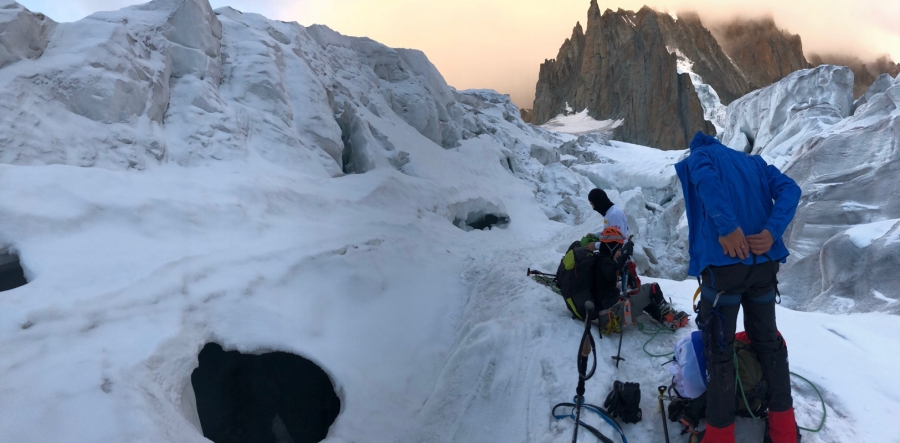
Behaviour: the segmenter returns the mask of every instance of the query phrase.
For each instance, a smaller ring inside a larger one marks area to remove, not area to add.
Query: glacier
[[[683,200],[672,166],[687,154],[612,141],[613,122],[596,122],[577,114],[541,128],[525,124],[509,97],[491,90],[454,90],[421,51],[390,48],[367,38],[349,37],[323,26],[305,27],[227,8],[213,10],[205,0],[161,0],[58,24],[9,0],[0,0],[0,249],[18,255],[29,284],[0,293],[0,439],[22,443],[56,441],[204,442],[189,379],[206,342],[251,354],[282,350],[306,357],[328,372],[342,407],[325,441],[571,441],[572,422],[551,420],[550,408],[575,394],[575,351],[581,331],[555,294],[524,276],[527,267],[552,272],[568,243],[603,223],[587,202],[587,191],[599,185],[628,213],[644,282],[658,282],[677,308],[690,312],[696,281],[685,279],[687,230]],[[891,379],[895,363],[883,355],[899,332],[893,269],[900,243],[900,215],[890,197],[896,181],[898,80],[854,109],[844,94],[845,73],[835,66],[799,73],[728,107],[725,128],[748,139],[739,149],[760,153],[786,170],[805,190],[788,242],[793,255],[781,275],[785,304],[777,308],[781,328],[791,348],[791,367],[823,389],[829,419],[821,434],[804,433],[804,442],[889,440],[900,389]],[[631,441],[659,440],[662,427],[652,416],[655,386],[668,383],[668,374],[640,348],[666,353],[689,329],[646,343],[648,337],[628,329],[623,338],[624,367],[617,371],[606,355],[615,353],[614,340],[598,340],[598,375],[587,384],[588,401],[600,404],[616,378],[641,382],[647,419],[624,430]],[[821,417],[819,399],[803,383],[794,389],[799,424],[813,427]],[[761,440],[762,423],[739,419],[738,439]],[[509,222],[483,231],[466,223],[490,213]]]
[[[900,184],[896,171],[900,154],[900,141],[897,134],[900,98],[900,85],[884,76],[878,78],[867,93],[854,105],[852,101],[853,74],[845,67],[824,65],[813,69],[796,71],[774,85],[752,92],[728,106],[728,125],[722,139],[732,148],[759,155],[780,168],[801,186],[803,193],[795,218],[785,235],[785,241],[792,255],[779,277],[787,305],[793,308],[834,313],[877,311],[899,313],[898,307],[889,301],[897,297],[900,281],[892,270],[897,266],[898,249],[887,230],[871,242],[862,244],[854,230],[876,225],[882,227],[900,217],[900,210],[895,199],[889,197]],[[893,295],[879,298],[875,293]]]
[[[693,71],[693,62],[688,58],[677,48],[673,49],[667,46],[668,53],[676,55],[676,69],[678,74],[688,74],[696,91],[704,113],[704,119],[710,122],[714,127],[717,134],[721,134],[725,126],[727,107],[722,104],[717,92],[709,85],[703,82],[702,77]]]

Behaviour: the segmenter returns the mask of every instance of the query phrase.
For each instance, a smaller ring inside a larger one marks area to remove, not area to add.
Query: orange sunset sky
[[[449,84],[459,89],[488,88],[509,94],[519,107],[531,107],[540,64],[547,58],[554,58],[564,39],[570,36],[576,20],[585,24],[589,0],[454,0],[450,1],[406,0],[211,0],[212,7],[232,6],[244,12],[256,12],[273,19],[298,22],[304,25],[324,24],[346,35],[366,36],[390,46],[422,49],[440,70]],[[633,1],[599,1],[601,9],[638,10],[644,3],[663,11],[697,10],[706,24],[736,17],[748,18],[771,15],[779,27],[802,36],[805,53],[841,53],[855,55],[865,60],[888,53],[894,61],[900,60],[900,0],[755,0],[751,1],[665,0]],[[56,21],[73,21],[99,10],[109,10],[144,2],[138,0],[18,0],[31,10],[44,13]]]

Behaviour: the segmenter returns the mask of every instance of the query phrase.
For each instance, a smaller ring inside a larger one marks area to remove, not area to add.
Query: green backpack
[[[759,361],[757,354],[746,337],[746,333],[742,332],[736,335],[734,343],[735,360],[737,372],[736,394],[736,414],[746,417],[751,417],[751,413],[756,416],[763,415],[768,408],[766,397],[768,387],[764,375],[762,366]]]
[[[575,267],[576,263],[576,259],[573,247],[576,246],[573,244],[569,249],[565,255],[562,262],[564,267],[567,271],[571,271]],[[591,243],[598,242],[599,238],[593,234],[589,234],[582,238],[580,242],[580,247],[585,247]]]

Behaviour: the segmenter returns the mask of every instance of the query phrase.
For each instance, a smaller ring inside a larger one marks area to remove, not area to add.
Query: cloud
[[[576,21],[586,24],[587,0],[458,0],[451,2],[399,0],[372,1],[356,0],[329,0],[330,7],[318,11],[317,20],[344,34],[367,36],[391,46],[411,47],[423,50],[451,84],[459,88],[491,88],[511,95],[515,103],[523,107],[531,107],[540,64],[547,58],[555,58],[563,41],[570,36]],[[887,53],[895,60],[900,59],[900,11],[900,0],[794,0],[737,0],[726,2],[715,0],[649,0],[650,6],[660,10],[678,11],[697,10],[704,23],[723,22],[733,19],[772,16],[778,27],[801,36],[805,53],[848,53],[868,60]],[[645,1],[624,0],[615,2],[600,1],[600,8],[638,10]],[[305,24],[304,18],[292,16],[285,9],[283,19],[295,19]]]
[[[393,47],[405,47],[423,50],[451,84],[459,88],[491,88],[511,95],[516,105],[531,107],[540,64],[547,58],[555,58],[563,41],[570,36],[576,20],[585,25],[589,0],[465,0],[443,1],[401,0],[211,0],[213,8],[229,5],[245,12],[256,12],[273,19],[296,21],[304,25],[325,24],[343,34],[369,37]],[[648,0],[649,5],[660,10],[679,11],[696,10],[705,23],[771,15],[779,27],[801,36],[806,54],[851,54],[867,61],[888,53],[894,61],[900,60],[900,0],[730,0]],[[20,0],[32,11],[43,12],[56,21],[74,21],[98,10],[112,10],[144,1],[137,0]],[[600,8],[638,10],[646,2],[642,0],[601,1]]]

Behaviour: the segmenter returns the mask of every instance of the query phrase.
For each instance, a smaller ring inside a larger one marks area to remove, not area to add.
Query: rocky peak
[[[651,11],[656,16],[661,26],[667,47],[673,52],[677,51],[681,56],[692,64],[692,71],[701,77],[705,83],[711,86],[717,93],[723,104],[728,104],[752,90],[750,84],[743,76],[736,66],[727,56],[712,33],[704,26],[697,12],[678,12],[677,20],[668,14]]]
[[[710,27],[711,31],[726,53],[740,70],[752,90],[767,86],[785,77],[794,71],[811,67],[803,55],[801,37],[778,28],[771,17],[754,19],[737,19]]]
[[[895,63],[886,55],[873,60],[865,61],[854,55],[842,54],[811,54],[808,59],[804,56],[801,37],[779,28],[771,17],[751,19],[734,19],[728,22],[712,25],[710,30],[722,48],[740,70],[742,75],[748,82],[751,90],[762,88],[780,80],[796,70],[825,65],[837,65],[849,67],[854,75],[854,97],[860,98],[879,75],[886,73],[894,77],[900,74],[900,64]]]
[[[591,0],[588,12],[588,26],[590,27],[592,18],[599,18],[601,15],[599,7],[597,0]]]
[[[608,9],[601,14],[598,3],[592,0],[582,41],[577,24],[571,38],[564,42],[556,59],[546,61],[541,67],[534,105],[535,123],[544,123],[563,111],[567,102],[577,111],[587,108],[592,117],[598,119],[624,119],[615,136],[620,140],[667,149],[684,149],[695,131],[700,130],[714,133],[714,128],[703,119],[703,111],[690,77],[686,74],[678,74],[675,55],[669,53],[662,25],[656,12],[646,7],[637,12]]]
[[[533,123],[534,121],[534,113],[532,109],[520,108],[520,116],[525,123]]]
[[[569,40],[574,46],[573,48],[575,51],[579,51],[583,49],[584,45],[584,39],[585,37],[584,32],[580,24],[580,22],[576,22],[576,25],[573,29],[572,35]]]

